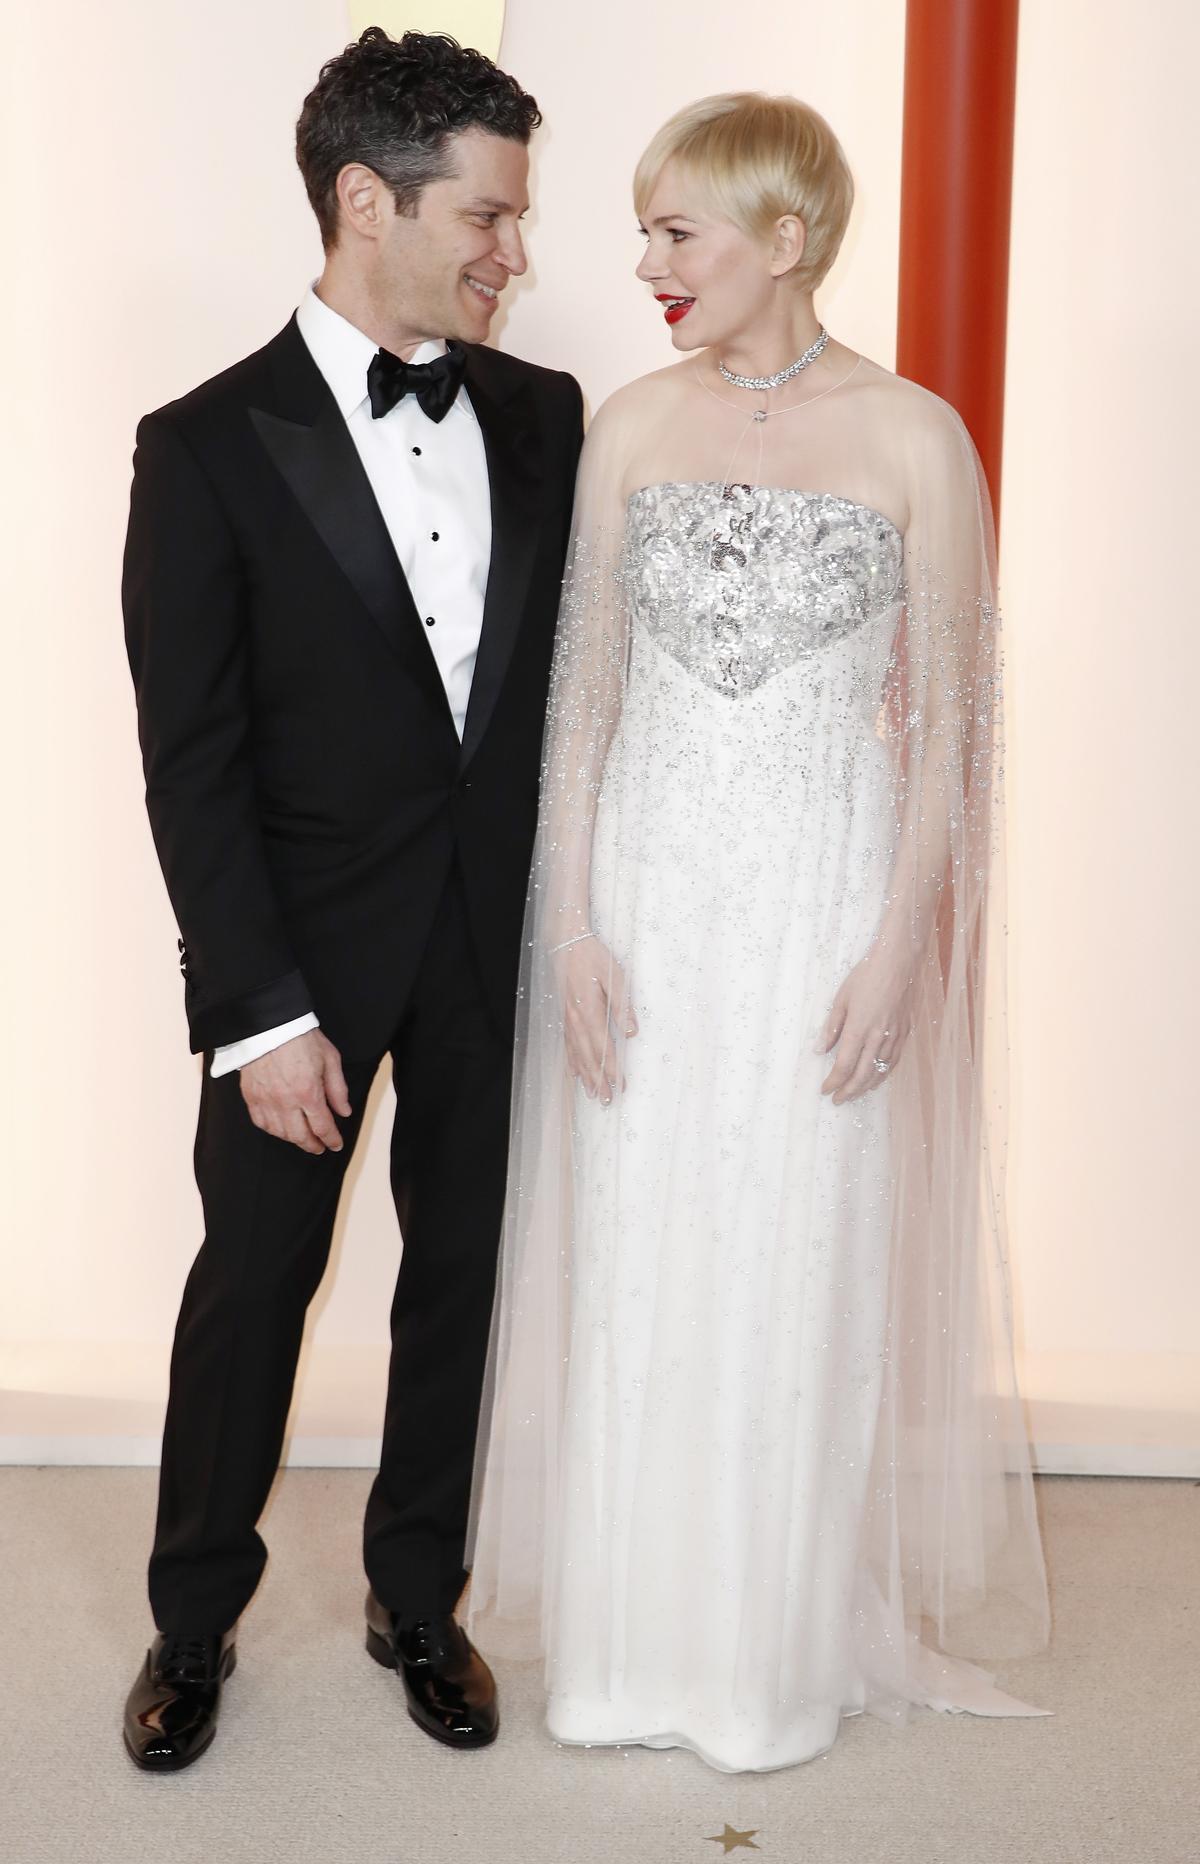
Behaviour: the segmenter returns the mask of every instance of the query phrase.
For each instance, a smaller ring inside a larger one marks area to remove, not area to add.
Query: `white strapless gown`
[[[876,1434],[886,1319],[890,1209],[888,1086],[838,1108],[818,1091],[831,1063],[815,1046],[836,989],[866,950],[879,919],[895,838],[887,760],[875,723],[895,623],[902,540],[882,515],[842,499],[757,488],[681,485],[644,488],[628,504],[633,630],[628,686],[598,809],[592,863],[593,927],[628,969],[640,1028],[625,1055],[627,1087],[608,1109],[577,1091],[574,1112],[575,1232],[557,1587],[550,1618],[548,1728],[560,1741],[690,1747],[719,1769],[768,1769],[804,1760],[831,1746],[842,1716],[864,1708],[885,1630],[863,1585],[857,1546]],[[723,583],[714,621],[697,630],[685,599],[698,538]],[[756,547],[748,564],[736,541],[751,503]]]

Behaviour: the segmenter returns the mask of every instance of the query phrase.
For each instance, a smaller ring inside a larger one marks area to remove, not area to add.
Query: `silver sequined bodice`
[[[652,485],[636,490],[629,499],[626,568],[632,616],[673,659],[711,689],[733,698],[753,692],[796,661],[818,654],[892,608],[899,598],[903,542],[891,522],[874,510],[838,496],[735,484],[678,482]]]

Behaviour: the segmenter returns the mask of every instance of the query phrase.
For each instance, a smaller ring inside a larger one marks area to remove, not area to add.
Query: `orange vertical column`
[[[1001,473],[1018,0],[907,0],[900,246],[897,369],[945,398],[959,411],[978,448],[998,513]]]

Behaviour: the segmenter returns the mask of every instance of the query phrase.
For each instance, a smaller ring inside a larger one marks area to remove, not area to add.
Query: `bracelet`
[[[578,943],[596,936],[593,932],[589,931],[573,937],[549,949],[548,955],[554,955]]]

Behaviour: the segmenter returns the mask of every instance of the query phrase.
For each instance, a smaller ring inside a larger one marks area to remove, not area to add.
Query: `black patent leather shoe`
[[[410,1716],[426,1733],[446,1744],[460,1749],[488,1746],[497,1736],[499,1721],[496,1684],[489,1668],[452,1615],[442,1615],[404,1624],[369,1592],[367,1602],[366,1650],[378,1663],[397,1672],[403,1682]]]
[[[222,1685],[237,1665],[234,1632],[206,1635],[161,1634],[156,1637],[126,1702],[123,1739],[130,1757],[142,1769],[155,1772],[179,1771],[200,1758],[215,1738]]]

